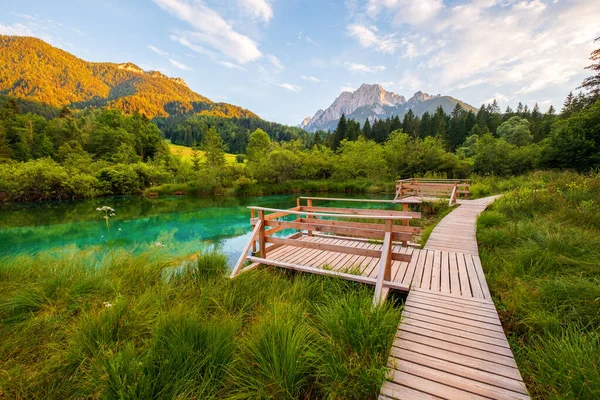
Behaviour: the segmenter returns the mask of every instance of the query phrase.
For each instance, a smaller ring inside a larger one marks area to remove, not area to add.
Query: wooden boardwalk
[[[233,279],[238,274],[262,264],[304,272],[338,277],[375,286],[374,304],[384,301],[391,289],[408,293],[402,317],[388,361],[390,374],[380,393],[380,399],[525,399],[529,398],[492,301],[479,257],[475,232],[477,217],[496,197],[473,200],[456,199],[454,195],[451,199],[460,205],[436,226],[422,250],[407,245],[421,229],[409,222],[421,216],[418,212],[409,211],[409,205],[421,202],[422,198],[403,197],[392,202],[403,204],[403,211],[313,206],[312,201],[324,200],[320,198],[298,198],[297,207],[286,210],[251,207],[253,233],[231,275]],[[291,229],[297,232],[285,238],[274,236],[278,232]],[[345,200],[347,201],[386,202],[382,200]],[[301,206],[300,199],[308,200],[306,206]],[[252,264],[243,266],[249,260]]]
[[[443,219],[434,230],[423,251],[442,255],[449,254],[448,268],[440,266],[441,279],[437,279],[437,273],[432,272],[429,287],[426,282],[427,273],[419,283],[417,273],[413,278],[400,325],[388,361],[391,372],[380,393],[380,399],[529,399],[528,395],[491,299],[479,259],[475,234],[477,216],[496,198],[491,197],[477,200],[459,200],[460,206]],[[444,278],[447,271],[450,278]],[[446,280],[450,283],[448,291]],[[453,291],[454,286],[460,289]],[[443,257],[441,264],[446,262]]]

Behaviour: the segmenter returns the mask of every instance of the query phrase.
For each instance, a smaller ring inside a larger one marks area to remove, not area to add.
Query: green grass
[[[165,140],[167,143],[171,154],[175,155],[185,160],[191,160],[192,154],[192,148],[186,146],[173,144],[170,140]],[[225,153],[226,164],[236,164],[236,154]],[[198,150],[198,153],[201,158],[204,158],[205,152],[201,150]],[[245,165],[240,163],[239,165]]]
[[[477,234],[482,261],[491,291],[523,377],[533,397],[541,399],[600,399],[600,175],[586,176],[566,172],[562,173],[540,173],[518,178],[521,182],[479,217]]]
[[[49,255],[17,256],[0,259],[0,397],[64,399],[95,398],[107,399],[240,398],[272,398],[276,399],[317,398],[362,399],[375,397],[385,377],[388,352],[400,317],[400,309],[392,304],[372,307],[373,288],[343,280],[270,269],[256,270],[242,274],[234,280],[226,278],[226,258],[218,253],[200,253],[198,260],[179,263],[151,251],[137,255],[118,252],[100,259],[94,253],[79,253],[55,257]]]

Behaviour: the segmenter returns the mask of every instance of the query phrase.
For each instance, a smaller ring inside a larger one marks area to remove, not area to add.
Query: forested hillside
[[[98,63],[86,62],[37,38],[0,35],[0,94],[12,96],[32,102],[38,102],[57,108],[68,105],[73,108],[98,107],[118,108],[127,114],[143,114],[150,118],[157,116],[164,116],[187,113],[225,117],[248,118],[259,118],[254,113],[240,107],[225,103],[216,103],[190,90],[182,79],[170,78],[157,71],[145,71],[133,64]],[[51,109],[46,109],[46,116],[52,115]]]

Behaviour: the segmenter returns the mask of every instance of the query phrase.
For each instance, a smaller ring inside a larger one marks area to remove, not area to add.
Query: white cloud
[[[394,14],[393,20],[397,24],[401,24],[406,23],[416,25],[424,23],[437,16],[444,6],[442,0],[369,0],[367,6],[367,14],[374,18],[384,11]]]
[[[226,61],[220,61],[219,64],[227,68],[231,69],[235,69],[243,71],[247,71],[245,70],[247,69],[239,65]]]
[[[343,92],[352,92],[356,91],[356,88],[347,84],[349,85],[343,86],[341,87],[340,91]]]
[[[250,13],[254,18],[262,19],[263,21],[268,22],[273,16],[273,11],[269,1],[265,0],[238,0],[240,6]]]
[[[148,48],[157,54],[161,55],[162,56],[169,56],[169,53],[163,51],[152,45],[148,45]]]
[[[386,67],[382,65],[374,66],[368,66],[363,64],[351,62],[347,62],[344,64],[349,71],[354,72],[367,73],[371,73],[385,70],[387,68]]]
[[[320,83],[323,81],[317,77],[311,76],[302,75],[301,78],[306,81],[308,81],[314,83]]]
[[[255,41],[248,37],[239,33],[224,19],[216,12],[205,5],[200,0],[192,3],[187,0],[153,0],[159,7],[191,25],[196,31],[187,31],[175,36],[177,41],[196,51],[195,47],[204,51],[203,47],[197,44],[201,43],[210,47],[241,64],[258,59],[262,55]]]
[[[189,71],[193,69],[188,66],[171,58],[169,58],[169,61],[173,67],[183,70]]]
[[[276,67],[281,70],[285,69],[284,68],[283,64],[281,62],[276,56],[272,55],[266,55],[267,59]]]
[[[288,83],[279,83],[281,84],[277,84],[277,86],[293,92],[298,92],[302,89],[300,88],[302,87]]]
[[[33,30],[29,27],[23,24],[19,23],[15,23],[11,25],[6,25],[0,24],[0,34],[8,35],[29,36],[35,36]]]
[[[359,24],[352,24],[347,27],[347,32],[352,36],[358,39],[361,46],[365,48],[372,48],[381,53],[393,53],[399,45],[398,40],[392,35],[378,35],[375,27],[370,28]]]

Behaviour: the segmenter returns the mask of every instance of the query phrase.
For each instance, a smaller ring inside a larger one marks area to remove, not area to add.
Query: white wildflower
[[[160,242],[156,242],[155,245],[155,247],[164,247],[164,245]]]
[[[106,308],[108,308],[112,307],[112,304],[108,302],[103,302],[103,306]]]
[[[118,227],[118,231],[121,231],[123,229],[119,228]]]

